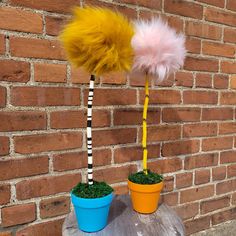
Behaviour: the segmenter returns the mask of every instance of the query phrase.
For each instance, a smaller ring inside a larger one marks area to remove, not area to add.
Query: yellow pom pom
[[[89,72],[99,75],[113,71],[118,71],[129,70],[131,67],[133,59],[133,51],[130,43],[134,33],[133,27],[129,22],[126,17],[117,12],[114,12],[108,9],[91,7],[82,8],[76,7],[74,10],[74,16],[72,20],[65,28],[61,34],[60,37],[64,45],[66,51],[71,62],[78,67],[82,66]]]

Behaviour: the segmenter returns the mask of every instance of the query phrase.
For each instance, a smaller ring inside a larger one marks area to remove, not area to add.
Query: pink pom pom
[[[161,81],[171,73],[176,71],[183,66],[186,52],[185,45],[185,38],[183,34],[178,34],[164,22],[159,18],[155,18],[150,21],[137,21],[135,24],[136,32],[132,40],[132,46],[135,53],[135,57],[134,61],[133,70],[137,70],[156,76],[158,76],[158,80]]]

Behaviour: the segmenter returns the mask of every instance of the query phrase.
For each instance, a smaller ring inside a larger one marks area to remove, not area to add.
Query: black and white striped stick
[[[95,76],[93,75],[91,75],[90,79],[89,92],[88,97],[88,101],[87,120],[87,144],[88,162],[88,184],[91,185],[93,184],[93,165],[92,146],[92,113],[93,95],[94,86]]]

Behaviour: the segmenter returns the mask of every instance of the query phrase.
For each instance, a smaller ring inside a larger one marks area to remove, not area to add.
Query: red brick
[[[186,40],[185,47],[186,45],[186,50],[191,53],[195,53],[200,54],[201,48],[201,40],[197,39],[198,38],[187,37]]]
[[[160,10],[161,8],[161,0],[115,0],[115,2],[124,3],[126,3],[140,6],[153,9]]]
[[[216,56],[225,57],[234,58],[235,52],[235,46],[233,46],[225,44],[209,42],[203,42],[202,46],[203,54],[208,55],[212,55]]]
[[[23,154],[34,153],[44,152],[51,151],[69,149],[73,149],[82,147],[82,133],[80,132],[56,132],[58,133],[38,134],[33,135],[15,136],[14,138],[15,148],[15,152]]]
[[[199,213],[199,203],[189,203],[191,204],[187,204],[180,206],[178,206],[175,210],[177,213],[182,219],[182,220],[186,220],[194,217]]]
[[[4,136],[0,136],[0,144],[1,142],[0,149],[0,156],[8,155],[9,154],[10,144],[9,138]]]
[[[11,194],[11,188],[9,184],[0,184],[0,205],[4,205],[10,202]]]
[[[65,197],[61,196],[63,197],[49,198],[51,199],[41,200],[39,205],[40,213],[40,217],[43,218],[48,218],[56,216],[63,215],[69,213],[70,209],[70,199],[69,197]]]
[[[220,180],[221,180],[225,179],[226,175],[226,168],[225,166],[222,166],[218,167],[212,168],[212,177],[213,181]]]
[[[233,193],[232,196],[232,204],[235,205],[236,205],[236,193]]]
[[[185,63],[184,67],[186,70],[195,71],[201,71],[218,72],[218,60],[213,59],[197,58],[187,57],[185,61]]]
[[[232,120],[233,118],[233,109],[229,108],[203,108],[202,111],[202,120],[204,121],[221,120],[223,121],[228,120]]]
[[[204,169],[206,170],[196,170],[195,173],[195,185],[198,185],[208,183],[210,180],[210,170],[208,169]]]
[[[33,130],[37,130],[46,129],[46,115],[44,112],[36,111],[16,111],[6,112],[2,111],[4,112],[0,112],[1,121],[0,126],[0,131],[14,131]]]
[[[34,77],[35,81],[40,82],[48,82],[61,83],[66,82],[67,78],[67,68],[66,64],[49,64],[41,63],[37,63],[35,64],[34,65]]]
[[[181,135],[181,126],[177,125],[161,125],[159,126],[154,126],[148,127],[147,132],[148,133],[147,142],[168,141],[171,140],[176,140],[180,139]],[[141,135],[139,135],[140,137],[141,140]]]
[[[17,178],[42,174],[48,173],[48,168],[49,164],[48,157],[44,156],[43,157],[39,157],[33,158],[34,157],[20,159],[2,160],[0,162],[0,179],[1,181],[6,180]],[[14,170],[12,171],[6,171],[8,170]]]
[[[232,29],[230,28],[225,28],[224,31],[224,42],[236,43],[236,31],[233,27]]]
[[[186,137],[196,137],[209,136],[213,136],[217,135],[217,124],[215,123],[205,123],[199,124],[195,123],[197,124],[185,124],[183,127],[183,136]]]
[[[51,12],[66,13],[70,13],[73,6],[78,4],[78,0],[46,0],[42,1],[34,0],[11,0],[9,1],[11,5],[16,6],[31,8],[41,10],[43,10]]]
[[[1,7],[0,10],[0,17],[1,19],[0,24],[0,28],[2,29],[15,31],[19,31],[35,33],[42,33],[43,29],[43,26],[42,15],[30,12],[31,11],[26,11],[19,9],[5,7]]]
[[[169,158],[167,159],[162,159],[152,162],[148,163],[148,168],[149,168],[153,171],[157,173],[162,173],[160,174],[167,173],[175,172],[182,169],[182,162],[180,158]]]
[[[200,231],[206,230],[206,229],[210,228],[210,216],[204,216],[206,217],[196,218],[192,219],[194,220],[188,221],[187,221],[184,223],[186,231],[186,235],[190,235],[196,233]]]
[[[235,105],[236,101],[236,93],[234,92],[222,92],[221,95],[220,100],[220,104],[223,105]]]
[[[192,36],[194,36],[202,38],[212,39],[216,40],[220,40],[221,36],[221,29],[220,27],[207,24],[201,22],[197,22],[187,21],[186,24],[186,34]]]
[[[162,152],[163,156],[171,156],[187,154],[195,153],[199,151],[199,148],[200,144],[198,140],[189,140],[185,141],[179,141],[171,143],[167,143],[163,144]]]
[[[176,72],[175,75],[175,84],[178,86],[188,87],[192,87],[193,85],[193,74],[190,72]]]
[[[193,188],[181,191],[180,194],[180,203],[190,202],[207,198],[212,197],[214,194],[214,185],[206,185],[208,186]]]
[[[0,63],[1,70],[0,73],[0,79],[1,81],[14,82],[25,82],[29,81],[30,77],[30,64],[26,62],[17,61],[9,60],[1,60]]]
[[[231,150],[233,151],[227,151],[221,152],[220,157],[220,163],[223,164],[228,163],[232,163],[236,162],[236,151]]]
[[[72,83],[87,84],[89,84],[90,78],[90,74],[82,68],[80,67],[81,68],[76,68],[72,66],[71,69],[71,79]],[[95,77],[95,83],[99,82],[100,78],[99,77]]]
[[[35,203],[27,203],[29,204],[24,204],[6,207],[2,208],[2,223],[3,227],[7,227],[17,225],[31,222],[35,220],[36,218],[36,207]]]
[[[234,134],[236,131],[236,123],[234,122],[229,122],[225,123],[220,123],[219,126],[219,134]]]
[[[224,208],[229,206],[230,200],[229,196],[227,196],[225,197],[219,198],[206,201],[201,202],[201,214],[206,214],[206,213],[214,211],[219,209]]]
[[[236,72],[236,64],[235,62],[227,61],[222,61],[221,64],[221,72],[231,74],[235,74]]]
[[[227,192],[231,192],[236,190],[236,179],[231,179],[233,180],[229,180],[222,182],[218,183],[216,186],[216,194],[218,195],[222,194],[226,194]]]
[[[162,120],[165,122],[187,122],[200,121],[200,116],[201,110],[198,108],[184,108],[178,107],[180,108],[163,108],[162,115]]]
[[[59,129],[72,128],[83,128],[87,126],[87,121],[86,117],[87,115],[85,110],[67,110],[63,111],[59,110],[61,111],[56,111],[51,113],[50,118],[50,122],[51,128]],[[93,127],[109,127],[111,121],[110,112],[105,110],[93,110],[93,121],[92,123]]]
[[[212,224],[214,225],[219,224],[226,221],[233,220],[236,218],[236,207],[233,208],[225,211],[222,211],[214,214],[212,217]]]
[[[142,113],[143,111],[139,109],[134,109],[128,108],[130,109],[118,109],[114,110],[114,115],[113,113],[114,121],[114,125],[141,125],[142,123]],[[147,123],[150,124],[159,124],[160,122],[160,110],[158,109],[148,109],[147,119]]]
[[[174,74],[170,74],[167,78],[162,81],[156,80],[155,76],[154,78],[154,85],[160,87],[172,87],[174,84]]]
[[[12,236],[12,232],[8,231],[4,231],[6,232],[0,232],[0,236]]]
[[[11,103],[15,106],[42,106],[40,107],[49,106],[73,106],[80,105],[80,89],[78,88],[53,87],[33,87],[29,86],[31,87],[16,87],[12,88],[11,92],[12,96],[11,99]]]
[[[5,43],[6,39],[5,41],[5,35],[1,35],[0,33],[0,54],[5,54]]]
[[[229,12],[231,13],[222,10],[211,8],[209,8],[209,7],[205,9],[205,19],[208,21],[219,23],[232,26],[236,26],[236,14]]]
[[[232,164],[228,166],[227,167],[227,178],[234,177],[236,176],[236,164]]]
[[[93,144],[95,147],[99,146],[103,146],[123,144],[132,143],[136,143],[136,137],[137,135],[136,128],[124,128],[122,129],[116,129],[106,130],[94,131],[93,134]],[[102,137],[107,137],[105,138],[100,138]]]
[[[137,166],[135,165],[128,165],[124,166],[118,167],[113,167],[104,169],[96,170],[94,172],[94,179],[97,181],[105,181],[110,184],[120,182],[127,181],[128,175],[137,171]]]
[[[180,91],[174,90],[150,90],[150,97],[149,104],[180,104],[181,102],[181,96]],[[144,91],[142,91],[139,95],[140,99],[139,100],[139,104],[143,104],[145,98]]]
[[[183,32],[184,26],[184,21],[180,18],[177,16],[178,17],[172,16],[166,16],[166,20],[167,20],[169,26],[175,29],[178,33]],[[165,14],[162,15],[165,20]]]
[[[200,2],[215,6],[219,7],[224,8],[225,2],[225,0],[198,0],[198,2]]]
[[[71,153],[57,154],[53,156],[53,165],[54,171],[62,171],[78,169],[87,167],[87,152],[73,152]],[[111,164],[111,150],[107,149],[102,149],[104,150],[94,150],[93,153],[93,165],[96,166],[103,166]]]
[[[213,78],[213,84],[214,88],[219,89],[226,89],[228,88],[228,84],[229,78],[228,80],[228,75],[225,75],[215,74]]]
[[[218,100],[218,96],[217,92],[211,91],[184,91],[183,94],[183,100],[184,104],[217,104]]]
[[[60,43],[56,40],[39,39],[31,38],[22,38],[24,37],[18,38],[14,37],[10,37],[10,47],[11,55],[17,57],[39,58],[42,59],[53,59],[64,60],[65,58],[65,54]]]
[[[166,12],[178,15],[190,17],[198,19],[202,19],[203,13],[203,7],[200,5],[193,3],[192,3],[185,1],[181,1],[165,0],[164,8],[165,12]],[[191,11],[189,10],[190,8],[191,10]]]
[[[38,224],[31,225],[26,227],[22,229],[20,229],[16,232],[16,236],[24,236],[28,235],[35,236],[56,236],[60,236],[62,231],[62,225],[64,221],[64,219],[58,219],[60,220],[51,221]]]
[[[127,80],[127,74],[124,72],[113,72],[102,76],[102,83],[105,84],[126,84]]]
[[[232,89],[236,89],[236,76],[235,75],[231,75],[230,78],[230,88]]]
[[[128,186],[126,185],[120,185],[118,186],[114,186],[113,188],[116,195],[120,195],[127,194],[129,193]]]
[[[16,184],[16,191],[17,199],[21,200],[50,195],[53,195],[57,193],[70,191],[77,183],[81,181],[81,174],[64,174],[66,175],[54,176],[43,177],[32,179],[24,180]]]
[[[7,106],[6,105],[6,101],[7,91],[5,87],[0,87],[0,108],[3,107]]]
[[[114,150],[114,162],[117,163],[129,162],[133,161],[142,160],[142,158],[143,150],[141,146],[137,146],[139,147],[126,147],[118,148]],[[160,145],[158,144],[154,144],[156,145],[149,145],[147,146],[148,150],[148,158],[156,158],[160,156]]]
[[[193,174],[192,172],[189,172],[185,173],[181,173],[176,175],[176,187],[177,189],[184,188],[192,186],[193,180]]]
[[[218,162],[218,154],[216,153],[212,153],[210,154],[204,154],[192,156],[186,157],[184,161],[185,169],[190,170],[188,169],[193,169],[198,168],[212,166],[216,166]]]
[[[160,203],[164,203],[170,206],[176,206],[178,203],[178,193],[176,192],[170,192],[172,193],[162,194],[160,197],[159,203],[162,204]]]
[[[54,36],[58,36],[61,31],[62,30],[64,25],[66,22],[66,18],[62,17],[46,16],[45,15],[46,30],[46,34],[49,35]]]
[[[196,75],[195,81],[195,85],[196,87],[211,88],[212,86],[212,76],[210,74],[198,73]]]
[[[162,192],[169,192],[173,191],[174,187],[174,177],[172,176],[169,176],[165,177],[163,182],[164,184]]]
[[[132,89],[100,89],[100,88],[94,90],[94,96],[93,105],[98,106],[118,105],[132,105],[136,104],[136,91]],[[87,99],[88,94],[88,90],[87,89],[84,93],[84,97],[86,97]],[[86,107],[87,105],[87,101],[86,99],[85,105]]]
[[[217,138],[211,138],[203,139],[202,142],[202,150],[204,151],[217,150],[228,149],[232,148],[233,144],[233,137],[219,137]]]
[[[236,4],[234,0],[228,0],[227,3],[227,9],[229,9],[235,11],[236,9]]]

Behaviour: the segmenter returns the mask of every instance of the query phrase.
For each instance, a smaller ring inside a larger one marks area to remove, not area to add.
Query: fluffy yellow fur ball
[[[131,45],[131,40],[134,33],[133,27],[126,18],[118,12],[114,12],[108,9],[91,7],[82,8],[76,7],[74,10],[74,15],[71,22],[66,26],[60,36],[69,59],[72,63],[78,67],[83,66],[87,71],[96,75],[99,75],[113,71],[118,71],[129,70],[132,64],[133,58],[133,51]]]

